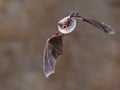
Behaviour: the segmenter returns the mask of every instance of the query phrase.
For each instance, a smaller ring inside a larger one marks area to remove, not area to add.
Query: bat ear
[[[63,47],[63,35],[60,33],[56,33],[56,34],[52,36],[52,37],[47,40],[45,49],[44,50],[43,66],[44,73],[46,77],[50,76],[51,74],[55,72],[55,70],[56,60],[59,55],[63,54],[63,50],[64,52]]]

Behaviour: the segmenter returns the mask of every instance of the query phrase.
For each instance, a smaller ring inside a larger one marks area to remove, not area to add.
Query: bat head
[[[74,17],[72,18],[69,16],[68,16],[64,18],[58,22],[58,29],[61,33],[66,34],[68,34],[72,32],[72,30],[73,32],[76,26],[76,19]]]

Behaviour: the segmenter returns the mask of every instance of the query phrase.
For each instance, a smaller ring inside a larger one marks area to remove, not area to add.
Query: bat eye
[[[72,30],[73,32],[76,26],[76,19],[74,18],[70,18],[70,16],[68,16],[64,18],[58,22],[58,29],[61,33],[65,34],[69,34],[70,32],[71,34]],[[67,21],[70,19],[72,21]],[[68,23],[65,23],[66,22]]]

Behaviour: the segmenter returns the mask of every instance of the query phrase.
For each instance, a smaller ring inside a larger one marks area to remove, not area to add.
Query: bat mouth
[[[68,26],[67,25],[63,25],[62,28],[63,30],[67,30],[68,28]]]
[[[58,29],[61,33],[66,34],[68,34],[72,32],[72,30],[73,32],[76,26],[76,19],[74,18],[70,18],[70,16],[68,16],[64,18],[58,22]]]

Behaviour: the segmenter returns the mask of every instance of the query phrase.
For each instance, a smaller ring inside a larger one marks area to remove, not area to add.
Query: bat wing
[[[111,28],[112,27],[102,22],[97,21],[92,19],[87,19],[83,18],[82,21],[84,21],[90,24],[91,24],[99,29],[100,29],[107,33],[111,34],[115,34],[114,30]]]
[[[64,49],[63,48],[63,35],[61,33],[57,32],[56,34],[51,37],[47,40],[46,45],[44,51],[43,64],[43,68],[45,76],[47,77],[53,73],[55,72],[55,70],[56,60],[59,55],[63,54]]]
[[[77,11],[73,11],[70,15],[71,19],[72,17],[76,17],[81,20],[90,24],[98,28],[99,29],[100,29],[107,33],[111,34],[115,34],[114,30],[111,28],[112,27],[102,22],[97,21],[92,19],[87,19],[81,16],[80,15]]]

